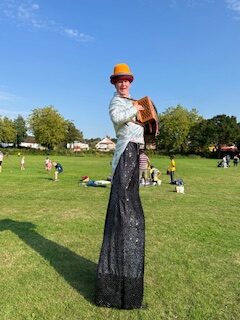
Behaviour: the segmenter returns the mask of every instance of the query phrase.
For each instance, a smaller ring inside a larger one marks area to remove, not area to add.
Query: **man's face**
[[[126,97],[130,96],[129,95],[129,91],[131,84],[128,80],[122,80],[118,81],[115,85],[116,89],[119,94],[120,95]]]

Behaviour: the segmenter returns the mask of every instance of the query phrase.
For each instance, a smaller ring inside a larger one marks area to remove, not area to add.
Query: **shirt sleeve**
[[[109,112],[112,122],[118,124],[122,124],[126,122],[130,121],[137,115],[137,111],[136,109],[130,101],[127,101],[127,103],[124,103],[121,98],[116,98],[112,100],[109,107]]]

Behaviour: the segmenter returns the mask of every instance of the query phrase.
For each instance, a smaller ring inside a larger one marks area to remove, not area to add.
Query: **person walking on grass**
[[[20,162],[20,168],[21,170],[25,170],[25,158],[23,155]]]
[[[53,162],[53,166],[55,167],[54,177],[54,181],[59,181],[59,177],[58,179],[59,174],[63,172],[63,168],[61,164],[57,162]]]
[[[50,159],[48,158],[50,157],[46,157],[45,162],[45,168],[48,173],[49,174],[52,168],[52,163]]]

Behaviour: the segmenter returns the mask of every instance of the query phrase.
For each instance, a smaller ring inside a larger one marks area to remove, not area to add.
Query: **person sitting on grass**
[[[56,162],[53,162],[53,166],[55,167],[54,177],[54,181],[58,181],[59,179],[58,180],[58,176],[62,171],[63,173],[63,168],[61,164]]]
[[[155,165],[151,165],[150,168],[150,172],[151,182],[155,185],[159,184],[158,185],[162,184],[161,183],[161,179],[160,181],[161,172],[158,169],[153,166]]]

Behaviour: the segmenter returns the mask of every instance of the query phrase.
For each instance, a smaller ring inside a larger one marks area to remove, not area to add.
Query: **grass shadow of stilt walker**
[[[36,226],[30,222],[21,222],[8,219],[0,220],[0,232],[7,230],[9,230],[16,234],[19,238],[44,258],[68,283],[88,301],[93,304],[94,302],[94,293],[95,279],[97,264],[80,256],[65,247],[45,238],[35,230]]]

